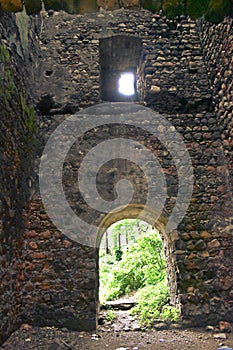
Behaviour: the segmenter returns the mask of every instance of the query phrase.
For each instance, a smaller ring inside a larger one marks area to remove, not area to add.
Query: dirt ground
[[[111,350],[186,350],[192,349],[199,350],[212,350],[233,348],[233,333],[222,332],[218,329],[194,329],[180,329],[176,324],[170,325],[169,329],[164,329],[167,325],[160,323],[157,324],[157,329],[152,329],[148,330],[140,328],[135,320],[128,318],[127,313],[121,312],[113,322],[106,322],[95,332],[72,332],[65,329],[57,329],[53,327],[45,327],[43,328],[35,327],[25,324],[20,329],[13,333],[9,339],[2,345],[1,350],[38,350],[102,350],[106,349]]]

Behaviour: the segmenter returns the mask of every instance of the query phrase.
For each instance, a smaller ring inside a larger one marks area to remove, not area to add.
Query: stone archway
[[[69,206],[72,210],[67,211],[62,207],[60,198],[55,197],[62,192],[54,186],[54,172],[51,177],[52,185],[48,187],[51,203],[56,205],[59,222],[58,226],[71,240],[76,241],[78,254],[77,265],[84,269],[77,273],[80,283],[75,291],[81,298],[78,312],[94,329],[96,322],[96,313],[98,302],[98,255],[96,249],[105,225],[118,218],[117,208],[125,207],[120,215],[135,216],[140,210],[140,216],[150,223],[162,223],[167,246],[166,251],[170,291],[174,304],[180,305],[182,318],[192,325],[201,325],[211,321],[217,311],[219,320],[225,311],[218,312],[220,299],[216,299],[215,286],[221,287],[223,279],[215,276],[217,267],[222,265],[222,256],[219,252],[223,240],[217,232],[222,230],[225,224],[222,219],[220,228],[215,204],[216,198],[211,192],[205,191],[205,196],[200,199],[199,190],[203,180],[215,183],[214,174],[210,173],[209,162],[199,164],[199,152],[196,144],[186,140],[187,132],[181,116],[177,116],[174,121],[169,116],[163,115],[141,105],[126,102],[124,103],[103,103],[86,109],[67,119],[69,127],[65,128],[65,138],[58,133],[59,149],[67,153],[65,147],[71,150],[65,160],[63,186]],[[218,150],[207,142],[201,144],[202,150],[214,155]],[[80,190],[76,180],[81,166],[83,173],[83,188],[87,192]],[[61,282],[66,294],[70,280],[62,275]],[[66,143],[71,135],[80,136],[67,147]],[[229,296],[228,289],[223,294],[226,301]],[[51,165],[47,158],[48,170],[45,174],[49,173]],[[87,265],[91,270],[91,274],[87,275]],[[195,179],[192,176],[193,167],[195,171]],[[77,328],[84,327],[78,323]],[[84,249],[79,246],[90,246]],[[179,122],[184,128],[178,127]],[[73,296],[73,290],[68,291]],[[70,218],[67,214],[73,214]],[[228,285],[222,287],[227,289]],[[89,316],[87,310],[91,311]]]
[[[176,257],[176,244],[180,239],[177,227],[182,219],[191,199],[192,179],[192,168],[190,159],[181,136],[167,118],[150,109],[140,105],[126,102],[122,103],[104,103],[88,108],[65,120],[57,129],[51,139],[51,143],[47,143],[45,151],[45,162],[41,165],[42,184],[46,184],[41,190],[48,214],[60,230],[73,241],[92,248],[98,248],[103,231],[114,222],[124,218],[138,218],[158,227],[164,238],[164,246],[167,265],[167,273],[169,290],[172,304],[176,305],[180,303],[177,284],[177,275],[178,267]],[[92,322],[94,322],[94,304],[97,311],[98,305],[98,255],[92,255],[87,263],[92,269],[91,282],[86,283],[92,290]],[[64,163],[64,170],[63,183],[54,174],[62,174],[58,169]],[[67,198],[64,202],[64,192]]]
[[[135,219],[140,215],[140,219],[147,222],[151,225],[157,227],[161,232],[165,234],[165,227],[168,220],[165,216],[161,215],[155,223],[153,219],[154,215],[154,212],[157,217],[158,213],[156,209],[145,206],[141,204],[130,204],[126,206],[119,207],[107,214],[102,220],[98,228],[96,239],[96,245],[98,248],[103,234],[109,226],[110,227],[113,223],[121,220],[126,218],[130,218]]]
[[[12,72],[20,72],[27,88],[39,108],[41,98],[49,99],[40,121],[44,144],[57,123],[65,118],[63,113],[70,113],[100,102],[99,39],[103,38],[111,22],[111,26],[106,35],[133,33],[142,39],[144,51],[139,64],[140,103],[152,108],[147,110],[141,106],[112,104],[81,111],[77,117],[80,123],[89,115],[93,123],[93,128],[86,137],[92,137],[92,146],[96,141],[95,121],[97,113],[104,115],[106,123],[115,115],[116,127],[97,128],[104,137],[126,135],[137,140],[150,149],[159,161],[168,184],[166,211],[171,214],[179,188],[181,193],[185,193],[185,186],[177,186],[177,176],[171,156],[151,134],[150,129],[142,135],[136,127],[121,126],[129,112],[133,122],[140,109],[144,116],[144,125],[148,124],[147,116],[150,110],[156,122],[156,113],[151,110],[160,111],[171,124],[170,131],[177,130],[183,137],[190,154],[195,174],[193,191],[188,209],[171,240],[176,268],[176,280],[183,318],[193,325],[216,324],[221,319],[233,321],[232,293],[233,288],[232,265],[233,254],[232,215],[232,193],[230,185],[232,178],[231,140],[232,130],[230,104],[232,100],[229,76],[231,69],[231,50],[222,50],[221,56],[219,48],[231,46],[231,22],[228,18],[219,26],[212,26],[204,22],[198,26],[189,19],[184,19],[179,23],[163,17],[158,20],[146,11],[138,12],[117,11],[113,13],[103,13],[93,21],[93,15],[72,17],[65,14],[44,18],[42,50],[37,45],[37,37],[33,34],[41,32],[40,23],[35,17],[28,25],[31,35],[28,42],[22,43],[23,36],[11,35],[25,32],[24,21],[7,16],[1,16],[4,24],[1,30],[8,41],[6,53],[10,49],[10,56],[17,58],[11,62],[7,59],[3,66],[11,65]],[[8,197],[4,198],[6,209],[4,219],[7,224],[11,223],[12,235],[8,229],[3,228],[3,236],[13,241],[15,253],[4,248],[2,258],[3,275],[1,301],[3,320],[0,327],[4,338],[21,322],[32,322],[39,325],[53,325],[75,329],[93,329],[95,324],[97,280],[96,271],[96,252],[92,248],[81,245],[62,234],[49,218],[38,194],[34,197],[27,215],[28,221],[24,236],[25,240],[21,258],[18,254],[19,242],[14,228],[21,229],[19,210],[8,210]],[[73,209],[89,223],[96,224],[94,234],[104,217],[84,205],[78,191],[70,200]],[[141,182],[133,181],[139,188],[132,203],[140,203],[147,193],[143,175],[132,163],[127,166],[121,161],[126,176],[133,178],[137,174],[141,175]],[[117,180],[114,163],[110,162],[111,173],[107,171],[102,179],[105,199],[114,198],[114,189],[110,194],[113,176]],[[13,104],[10,109],[11,119],[6,118],[5,125],[15,138],[15,125],[19,125],[19,133],[27,129],[23,114],[14,124],[15,112]],[[13,173],[8,168],[5,173],[7,196],[9,191],[18,198],[25,198],[25,190],[16,177],[13,193],[8,181]],[[16,162],[27,191],[30,187],[25,176],[25,162]],[[157,130],[161,133],[167,130],[162,123],[157,123]],[[88,152],[90,144],[83,142],[81,152]],[[69,30],[64,30],[64,22],[69,24]],[[17,90],[22,90],[15,79]],[[19,150],[26,149],[24,144],[23,148],[14,145]],[[23,58],[18,61],[18,53]],[[54,118],[53,114],[62,113]],[[6,167],[5,157],[2,164]],[[222,66],[222,74],[218,75]],[[50,97],[55,95],[55,101]]]
[[[107,214],[102,221],[99,226],[96,237],[96,246],[99,247],[104,233],[112,224],[118,221],[125,219],[135,219],[140,217],[140,220],[144,221],[156,228],[157,228],[162,238],[166,261],[166,271],[168,286],[170,297],[171,303],[179,308],[179,299],[176,280],[176,274],[177,268],[173,254],[175,249],[174,242],[175,236],[177,239],[177,231],[175,230],[169,233],[170,234],[166,233],[166,225],[168,220],[164,215],[160,215],[156,221],[156,223],[153,219],[153,217],[158,214],[157,210],[154,208],[147,207],[140,204],[132,204],[125,207],[116,208],[113,212]],[[144,213],[141,216],[140,213]],[[99,277],[99,271],[98,274]]]

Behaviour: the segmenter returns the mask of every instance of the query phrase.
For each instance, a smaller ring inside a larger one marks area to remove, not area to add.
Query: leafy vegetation
[[[113,310],[109,309],[106,314],[105,317],[107,321],[112,323],[116,318],[116,315]]]
[[[24,3],[26,11],[27,14],[30,15],[36,14],[40,12],[42,8],[42,4],[40,0],[24,0]]]
[[[209,0],[208,6],[205,17],[208,20],[216,23],[221,21],[224,17],[224,16],[228,15],[232,16],[233,14],[233,5],[232,0]]]
[[[232,0],[162,0],[143,0],[142,3],[143,7],[154,12],[162,11],[165,15],[171,18],[182,15],[187,15],[194,19],[199,18],[203,16],[208,20],[212,22],[219,22],[226,16],[232,16],[233,11],[233,7]]]
[[[126,219],[118,221],[111,226],[110,235],[107,229],[102,240],[102,247],[105,246],[106,250],[113,249],[116,255],[118,254],[121,255],[119,251],[121,250],[122,246],[130,244],[135,243],[137,238],[143,236],[147,233],[152,230],[152,226],[143,221],[132,219]]]
[[[194,19],[197,18],[201,17],[202,15],[206,13],[208,5],[208,0],[196,0],[195,2],[192,0],[186,0],[185,11],[190,17]]]
[[[167,15],[167,17],[171,18],[182,15],[184,13],[184,9],[183,2],[178,0],[164,0],[162,4],[162,8],[163,12]]]
[[[166,280],[166,266],[162,241],[158,232],[146,224],[141,224],[136,220],[124,220],[113,227],[113,238],[119,233],[119,228],[131,228],[131,244],[122,248],[123,253],[119,261],[115,253],[120,248],[116,243],[116,239],[111,254],[106,254],[102,253],[100,257],[100,298],[101,302],[113,300],[132,292],[136,293],[137,305],[132,312],[138,315],[140,320],[143,324],[150,325],[156,318],[176,320],[178,317],[178,310],[169,305],[169,295]],[[138,227],[144,228],[146,235],[135,239],[136,232]]]
[[[169,320],[177,321],[179,317],[179,313],[178,309],[169,305],[169,297],[167,285],[164,278],[162,281],[154,285],[148,285],[138,291],[136,295],[138,304],[132,309],[132,313],[138,315],[139,319],[141,323],[147,326],[151,325],[156,319]]]
[[[166,275],[165,268],[165,261],[162,246],[162,242],[158,233],[153,232],[142,238],[138,238],[135,243],[131,244],[128,249],[124,253],[120,261],[117,261],[115,257],[108,255],[102,257],[100,265],[100,274],[101,278],[100,282],[101,286],[101,290],[104,289],[102,296],[104,300],[113,300],[132,291],[135,291],[148,284],[155,284],[164,279]]]
[[[195,19],[203,16],[208,20],[212,22],[219,22],[226,16],[232,16],[233,8],[232,0],[142,0],[142,7],[153,12],[160,12],[160,11],[170,18],[174,18],[181,15],[187,15]],[[67,11],[69,13],[82,13],[98,11],[99,6],[97,0],[43,0],[46,10],[52,9],[56,11],[63,10]],[[23,7],[23,1],[19,0],[0,0],[0,10],[16,12],[18,11],[22,11]],[[41,8],[41,0],[24,0],[27,14],[35,14],[39,12]]]

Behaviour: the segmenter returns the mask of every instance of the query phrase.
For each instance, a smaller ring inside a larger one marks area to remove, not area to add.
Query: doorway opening
[[[137,73],[141,56],[142,46],[141,38],[129,35],[116,35],[100,39],[100,94],[103,101],[117,102],[138,101],[137,82]]]
[[[134,329],[136,321],[136,327],[152,325],[159,320],[168,321],[177,320],[179,316],[179,310],[171,305],[166,272],[166,259],[162,234],[159,229],[142,220],[137,219],[127,218],[118,221],[109,226],[102,236],[99,248],[99,295],[100,305],[102,309],[100,321],[109,324],[117,323],[121,324],[121,316],[124,320],[123,325],[128,323],[127,328],[131,325]]]

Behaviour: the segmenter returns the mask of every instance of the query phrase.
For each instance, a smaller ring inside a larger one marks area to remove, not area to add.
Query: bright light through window
[[[126,96],[131,96],[135,94],[135,86],[134,88],[135,77],[133,73],[122,73],[119,79],[119,87],[118,89],[119,93],[120,93]]]

